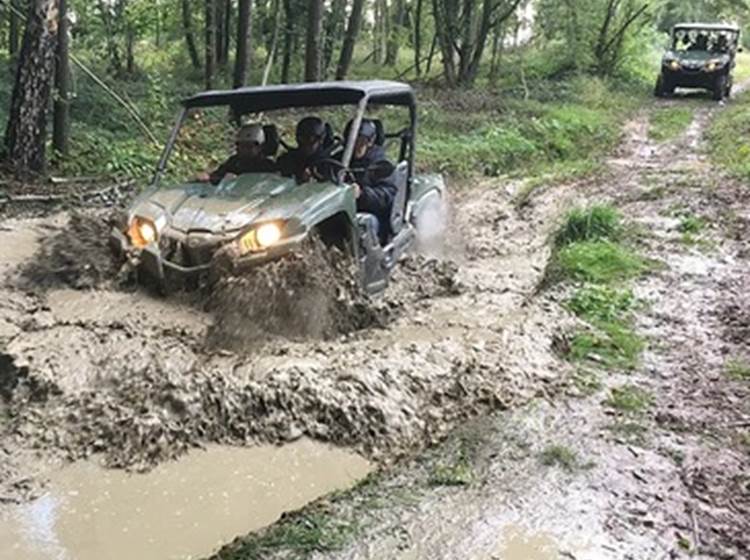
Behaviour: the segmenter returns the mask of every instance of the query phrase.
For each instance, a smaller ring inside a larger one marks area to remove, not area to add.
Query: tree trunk
[[[423,5],[423,0],[416,0],[416,4],[414,20],[414,64],[417,78],[421,77],[421,25]]]
[[[120,75],[122,72],[122,66],[120,52],[116,40],[116,35],[112,20],[112,15],[110,11],[110,5],[103,0],[99,0],[98,9],[105,29],[107,50],[110,58],[110,68],[115,75]]]
[[[345,36],[336,72],[336,79],[341,80],[346,79],[352,59],[355,45],[361,26],[364,4],[364,0],[354,0],[348,22]]]
[[[265,86],[267,84],[273,63],[276,56],[279,33],[280,32],[281,12],[279,4],[279,0],[274,0],[273,7],[274,5],[274,27],[270,45],[268,49],[261,85]]]
[[[229,51],[231,42],[230,38],[231,38],[232,6],[231,0],[225,0],[224,13],[224,22],[223,26],[225,30],[224,36],[221,48],[222,48],[222,53],[223,60],[227,63],[229,59]],[[248,51],[248,62],[250,62],[251,55],[251,51]],[[248,29],[248,35],[251,33]]]
[[[215,10],[214,15],[214,39],[215,41],[214,50],[217,66],[224,67],[225,63],[223,48],[225,31],[224,26],[225,21],[224,14],[225,5],[224,0],[214,0],[214,6]]]
[[[135,34],[134,30],[131,24],[128,24],[126,31],[126,71],[128,75],[134,75],[136,68],[134,54]]]
[[[181,0],[182,21],[184,34],[189,55],[193,68],[197,69],[201,68],[201,64],[196,44],[193,28],[190,0]]]
[[[214,0],[205,0],[205,58],[204,75],[205,87],[208,91],[213,88],[213,83],[215,68],[215,26],[214,19],[215,13]]]
[[[8,48],[9,54],[12,60],[17,55],[19,48],[19,38],[20,34],[19,30],[20,26],[20,22],[18,14],[15,10],[20,10],[19,0],[10,0],[9,29],[9,44]]]
[[[319,80],[320,70],[320,39],[323,8],[323,0],[309,0],[308,5],[308,23],[306,37],[305,60],[305,82],[313,82]]]
[[[388,39],[385,64],[391,66],[396,65],[399,51],[401,36],[401,30],[403,29],[405,16],[406,12],[406,8],[404,0],[396,0],[394,6],[393,16],[390,20],[391,26],[390,31],[388,35]]]
[[[69,42],[67,8],[67,0],[59,0],[59,13],[58,36],[55,78],[55,84],[56,94],[54,102],[53,135],[53,149],[64,157],[68,155],[70,129],[69,108],[70,73],[69,60]]]
[[[5,135],[6,154],[9,163],[19,175],[29,172],[44,172],[46,165],[45,149],[47,113],[54,71],[58,24],[58,0],[35,0],[25,28],[11,101],[8,122]]]
[[[289,76],[293,44],[295,22],[292,11],[292,4],[291,0],[283,0],[284,16],[285,21],[284,48],[281,75],[281,83],[289,83]]]
[[[246,79],[248,64],[248,53],[250,46],[250,30],[252,13],[251,12],[251,0],[239,0],[237,27],[237,39],[233,83],[234,88],[243,87],[246,83]]]
[[[332,0],[330,12],[325,22],[325,39],[322,66],[322,75],[327,79],[329,72],[332,59],[337,44],[343,34],[346,23],[346,10],[347,0]]]

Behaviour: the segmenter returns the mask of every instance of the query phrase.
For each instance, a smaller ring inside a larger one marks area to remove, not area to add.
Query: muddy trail
[[[532,297],[542,277],[548,255],[547,238],[567,201],[557,193],[520,216],[514,209],[512,192],[489,182],[467,189],[455,185],[453,232],[440,257],[413,255],[400,265],[384,298],[347,305],[347,313],[366,318],[345,333],[321,338],[235,336],[242,328],[241,305],[230,311],[226,296],[210,309],[181,297],[159,298],[146,291],[118,285],[116,271],[106,254],[107,211],[80,203],[75,210],[6,216],[0,230],[0,431],[0,499],[7,502],[28,500],[41,493],[49,466],[97,455],[108,466],[142,471],[212,442],[244,445],[295,440],[304,436],[351,448],[383,466],[436,441],[467,417],[524,403],[556,382],[559,361],[550,350],[557,326]]]
[[[657,144],[648,135],[650,113],[679,99],[650,104],[627,125],[622,146],[609,162],[606,171],[586,184],[549,186],[533,195],[519,212],[496,206],[491,210],[501,214],[487,223],[514,224],[518,220],[541,233],[561,208],[568,204],[611,203],[634,223],[639,251],[652,262],[651,271],[632,283],[639,304],[634,326],[647,343],[641,361],[633,371],[601,370],[597,386],[588,386],[580,367],[555,358],[554,349],[564,345],[574,319],[560,308],[568,289],[549,285],[519,305],[517,314],[506,316],[507,349],[519,348],[530,334],[535,344],[526,348],[526,364],[511,365],[515,351],[497,358],[503,371],[511,371],[537,397],[462,425],[444,443],[387,472],[349,494],[321,500],[274,528],[229,545],[217,558],[230,558],[248,542],[262,543],[323,514],[333,527],[347,527],[358,536],[337,552],[317,553],[312,557],[354,560],[389,558],[541,560],[659,560],[671,558],[750,559],[750,388],[742,365],[750,359],[750,310],[747,295],[750,284],[750,189],[719,171],[706,156],[703,133],[720,107],[708,101],[697,104],[693,122],[679,137]],[[470,293],[478,293],[478,278],[490,280],[490,263],[503,263],[505,247],[476,246],[460,270]],[[612,405],[610,395],[626,386],[647,395],[644,412],[632,413]],[[481,216],[485,206],[477,196],[474,201],[459,201],[457,215]],[[689,216],[705,225],[696,233],[682,227]],[[541,250],[531,262],[543,263],[546,253]],[[499,188],[494,196],[509,198]]]

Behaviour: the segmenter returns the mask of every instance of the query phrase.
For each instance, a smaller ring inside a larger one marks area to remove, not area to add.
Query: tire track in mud
[[[328,340],[298,341],[274,338],[248,353],[208,349],[205,339],[214,322],[221,320],[178,300],[158,300],[140,292],[128,293],[104,286],[84,291],[54,286],[43,292],[29,293],[12,268],[4,270],[0,318],[0,385],[3,397],[0,444],[7,456],[5,465],[33,447],[42,459],[59,456],[69,461],[101,452],[110,466],[145,469],[207,442],[250,444],[257,441],[289,441],[305,435],[353,448],[384,464],[435,441],[467,417],[525,402],[557,381],[561,367],[551,348],[557,328],[547,320],[549,311],[531,298],[543,275],[548,255],[546,238],[568,197],[545,196],[521,219],[513,209],[512,194],[487,181],[455,194],[451,241],[443,259],[411,256],[399,268],[381,305],[397,310],[384,328],[366,329]],[[64,215],[45,219],[10,221],[0,234],[0,245],[15,245],[27,232],[66,227]],[[12,486],[25,473],[14,468],[0,471],[0,494],[22,498]],[[24,241],[32,259],[38,237]]]

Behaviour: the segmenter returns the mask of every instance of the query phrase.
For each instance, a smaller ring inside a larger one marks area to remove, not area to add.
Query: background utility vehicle
[[[735,65],[735,54],[741,49],[739,45],[740,33],[739,28],[733,25],[688,23],[674,25],[671,36],[671,47],[663,56],[660,73],[655,88],[655,95],[660,97],[672,95],[677,87],[700,88],[709,90],[715,100],[721,100],[730,95],[733,81],[732,71]]]
[[[390,273],[400,256],[415,243],[418,225],[441,204],[445,185],[440,175],[414,175],[416,108],[413,88],[403,83],[380,81],[299,84],[204,92],[186,100],[158,166],[152,186],[134,201],[122,223],[112,229],[111,243],[116,251],[137,256],[138,270],[164,284],[166,276],[191,277],[210,270],[218,255],[231,255],[232,268],[260,265],[289,252],[315,233],[328,245],[337,244],[358,262],[362,288],[373,294],[386,288]],[[229,175],[216,184],[199,180],[164,187],[165,178],[174,175],[185,177],[190,162],[181,161],[180,150],[174,146],[180,136],[193,143],[213,130],[205,114],[209,108],[218,108],[224,122],[229,113],[232,128],[239,127],[247,114],[265,122],[263,152],[270,158],[275,157],[284,141],[278,129],[290,130],[299,118],[328,108],[341,122],[340,131],[347,130],[348,137],[335,136],[328,120],[326,143],[331,154],[338,148],[340,154],[325,161],[332,172],[304,184],[275,172]],[[394,152],[390,159],[396,166],[388,180],[398,188],[390,217],[389,238],[382,241],[366,222],[373,217],[356,211],[356,189],[349,169],[359,126],[366,113],[378,129],[376,142]],[[399,113],[404,127],[386,131],[382,121],[367,113]],[[171,155],[178,163],[176,170],[169,162]],[[277,109],[285,112],[277,117],[270,116]]]

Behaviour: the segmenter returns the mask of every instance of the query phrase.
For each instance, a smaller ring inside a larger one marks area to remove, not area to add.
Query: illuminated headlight
[[[156,224],[152,221],[146,218],[135,216],[131,221],[128,231],[128,235],[133,245],[138,248],[143,248],[152,243],[158,241],[158,230]]]
[[[720,62],[718,61],[709,61],[706,65],[706,67],[705,67],[708,72],[712,72],[716,70],[720,67]]]
[[[681,66],[679,61],[675,60],[673,60],[667,63],[667,64],[670,69],[674,71],[680,70]]]
[[[256,227],[250,230],[240,238],[240,245],[243,252],[259,251],[264,250],[277,243],[282,237],[282,229],[279,223],[270,222]]]

